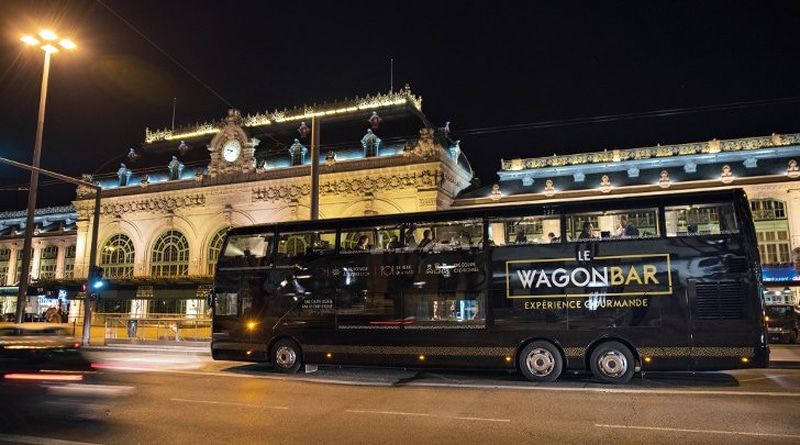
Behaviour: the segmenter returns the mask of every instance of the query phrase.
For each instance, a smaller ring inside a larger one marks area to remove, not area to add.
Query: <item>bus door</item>
[[[336,287],[336,279],[330,272],[332,260],[335,253],[335,231],[303,231],[280,233],[278,237],[276,268],[271,271],[264,284],[269,289],[268,294],[276,308],[273,312],[279,317],[276,327],[283,330],[295,330],[304,332],[303,342],[314,342],[316,337],[323,338],[334,328],[335,311],[334,306],[334,295]]]

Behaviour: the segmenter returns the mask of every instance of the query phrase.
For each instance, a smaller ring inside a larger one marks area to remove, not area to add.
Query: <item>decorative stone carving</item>
[[[607,193],[611,191],[612,187],[609,176],[604,174],[601,178],[600,187],[600,189],[603,193]]]
[[[545,188],[544,192],[545,196],[550,197],[554,196],[555,193],[554,182],[552,179],[547,179],[545,183]]]
[[[502,195],[499,184],[495,184],[492,186],[491,195],[491,199],[495,201],[496,201],[502,198]]]
[[[663,170],[660,172],[659,185],[662,188],[669,188],[671,185],[671,181],[669,177],[669,174],[667,170]]]
[[[201,207],[205,205],[206,201],[205,195],[200,194],[195,195],[191,195],[172,197],[160,197],[150,198],[134,201],[107,203],[101,205],[101,213],[111,215],[120,214],[120,215],[133,212],[144,212],[165,213],[173,211],[180,208]]]
[[[787,176],[792,179],[796,179],[796,178],[800,177],[800,168],[798,168],[798,163],[793,159],[789,161],[787,169]]]
[[[722,168],[721,181],[726,184],[732,183],[734,179],[731,168],[729,165],[724,165]]]
[[[437,156],[440,146],[435,142],[434,135],[434,130],[430,128],[422,128],[420,131],[420,137],[415,146],[404,152],[404,155],[409,156],[416,156],[425,159]]]

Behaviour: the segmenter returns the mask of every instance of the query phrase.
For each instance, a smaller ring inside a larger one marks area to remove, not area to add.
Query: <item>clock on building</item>
[[[231,139],[224,144],[222,150],[222,156],[224,160],[228,162],[232,162],[236,161],[239,157],[241,153],[241,145],[239,141],[234,139]]]

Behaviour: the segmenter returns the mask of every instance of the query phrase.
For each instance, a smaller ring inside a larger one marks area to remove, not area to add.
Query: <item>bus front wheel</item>
[[[280,371],[286,373],[295,373],[301,368],[301,352],[298,344],[294,341],[290,339],[281,339],[276,342],[272,348],[271,353],[271,360],[274,366]]]
[[[557,347],[551,343],[546,341],[535,341],[525,346],[522,350],[519,356],[519,368],[524,377],[530,381],[539,382],[551,382],[557,379],[561,374],[563,367],[563,359]]]
[[[633,355],[628,347],[618,342],[611,341],[599,345],[593,352],[591,356],[590,363],[591,371],[594,377],[604,383],[621,384],[627,383],[632,377],[635,369],[635,365]]]

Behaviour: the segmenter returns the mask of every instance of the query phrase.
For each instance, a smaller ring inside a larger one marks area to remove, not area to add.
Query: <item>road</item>
[[[112,403],[109,414],[90,420],[57,417],[25,418],[0,431],[0,443],[79,444],[181,444],[185,443],[258,444],[320,443],[329,444],[468,444],[477,443],[514,444],[550,441],[557,443],[667,443],[706,444],[800,443],[800,369],[767,369],[701,374],[648,374],[622,387],[596,384],[586,376],[566,376],[551,384],[528,383],[516,375],[501,373],[427,372],[392,370],[320,368],[316,373],[287,376],[260,365],[213,361],[207,356],[172,354],[93,353],[95,361],[104,365],[110,384],[131,386],[134,392]]]

